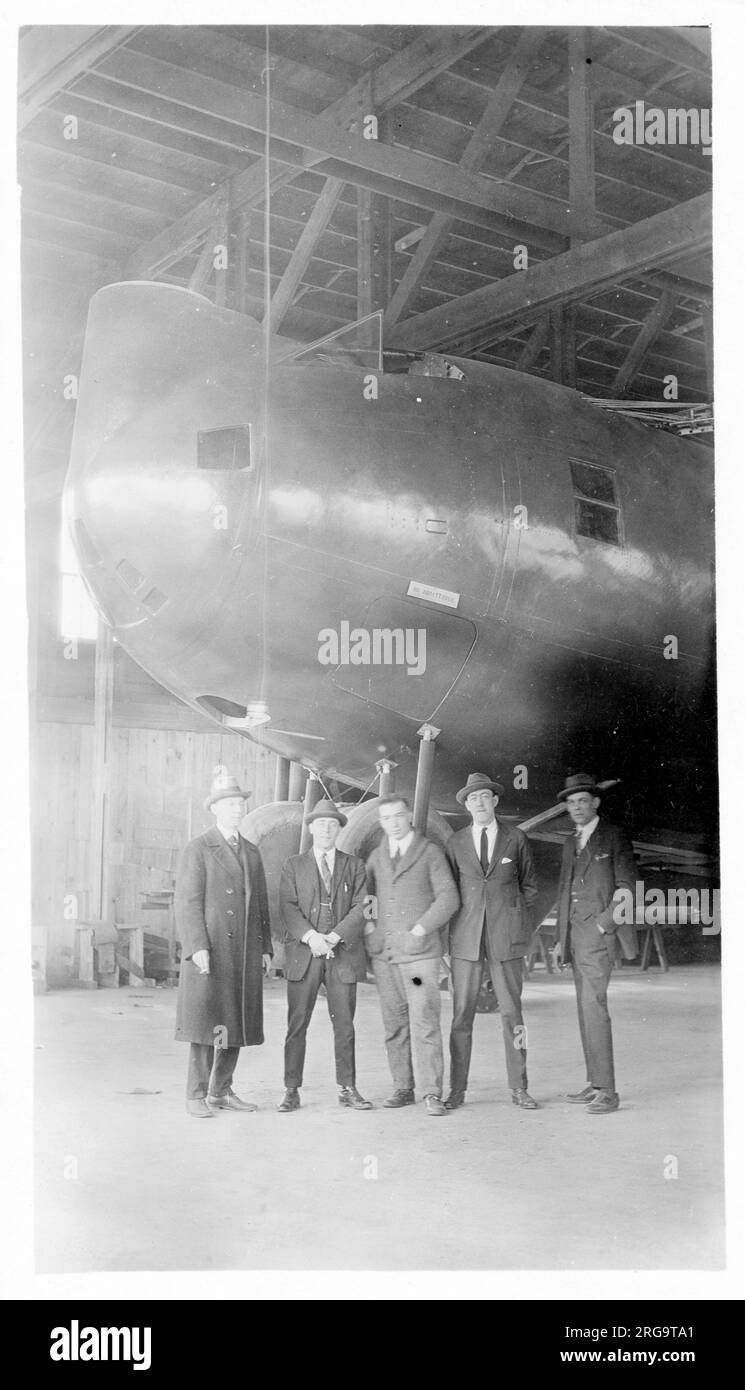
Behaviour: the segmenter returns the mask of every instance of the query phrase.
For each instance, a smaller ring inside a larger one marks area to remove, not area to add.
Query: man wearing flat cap
[[[289,857],[282,870],[280,889],[280,909],[285,931],[288,1022],[284,1053],[285,1096],[277,1108],[284,1113],[299,1109],[306,1048],[306,1036],[321,984],[325,984],[329,1014],[333,1028],[338,1101],[342,1105],[359,1111],[374,1108],[356,1089],[354,1020],[357,982],[366,979],[366,957],[363,941],[366,875],[363,861],[336,848],[337,837],[347,819],[331,800],[322,798],[305,818],[313,842],[307,852]]]
[[[198,1118],[211,1118],[220,1110],[253,1111],[258,1107],[239,1098],[231,1088],[240,1047],[263,1044],[263,972],[269,967],[272,955],[270,922],[264,870],[258,849],[239,833],[248,795],[224,766],[215,768],[211,790],[204,804],[213,814],[216,824],[186,845],[177,873],[175,897],[176,928],[183,949],[177,1002],[176,1039],[190,1043],[187,1089],[187,1113]]]
[[[450,922],[449,946],[453,996],[453,1016],[450,1040],[450,1095],[444,1104],[452,1111],[464,1103],[471,1057],[472,1032],[484,961],[488,964],[501,1016],[508,1082],[514,1104],[529,1111],[539,1108],[527,1090],[527,1060],[521,1002],[524,956],[528,949],[532,929],[531,909],[538,892],[530,844],[522,831],[496,818],[495,811],[504,787],[482,773],[472,773],[455,797],[471,816],[471,825],[455,833],[447,843],[446,853],[460,891],[461,907]]]
[[[587,1086],[566,1098],[572,1103],[585,1105],[588,1114],[605,1114],[619,1109],[615,1080],[611,1023],[607,1005],[607,987],[619,946],[629,958],[636,954],[635,928],[618,928],[614,920],[614,895],[626,889],[634,896],[637,872],[633,848],[624,830],[599,817],[600,798],[597,783],[590,774],[580,773],[568,777],[557,797],[565,802],[576,832],[564,844],[558,894],[558,953],[560,961],[571,961],[576,991],[580,1033],[585,1060]]]

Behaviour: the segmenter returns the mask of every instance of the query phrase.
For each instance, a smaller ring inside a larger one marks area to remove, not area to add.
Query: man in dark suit
[[[265,876],[259,850],[239,833],[247,796],[226,767],[216,767],[211,792],[204,804],[215,816],[215,825],[186,846],[178,869],[175,896],[176,926],[182,949],[176,1020],[176,1039],[190,1042],[186,1111],[196,1118],[211,1118],[218,1110],[253,1111],[258,1107],[237,1097],[231,1086],[240,1048],[263,1043],[263,973],[271,963],[272,947]]]
[[[306,818],[313,842],[308,852],[290,857],[283,867],[280,886],[280,908],[285,929],[288,1023],[284,1055],[285,1095],[277,1109],[286,1112],[298,1109],[303,1076],[307,1031],[321,984],[325,984],[329,1012],[333,1028],[339,1103],[356,1111],[374,1108],[356,1089],[354,1020],[357,982],[366,978],[366,957],[362,939],[366,891],[366,868],[361,860],[334,847],[346,819],[333,802],[323,798]]]
[[[471,825],[453,834],[445,849],[460,892],[461,907],[450,923],[449,946],[453,995],[453,1016],[450,1040],[450,1094],[445,1104],[452,1111],[464,1103],[471,1057],[472,1033],[484,959],[488,964],[501,1015],[508,1080],[514,1105],[531,1110],[539,1108],[527,1090],[525,1032],[521,1010],[522,964],[531,936],[531,907],[537,896],[536,877],[528,839],[520,830],[496,819],[495,810],[504,787],[481,773],[472,773],[455,797],[471,816]]]
[[[615,1082],[611,1025],[607,1004],[607,989],[619,943],[629,957],[635,955],[635,928],[618,927],[614,918],[614,894],[622,901],[629,891],[634,899],[637,872],[633,849],[624,831],[599,817],[600,798],[595,778],[583,773],[568,777],[558,796],[565,801],[576,832],[564,845],[558,895],[558,956],[561,961],[572,960],[581,1038],[586,1065],[587,1086],[581,1091],[567,1095],[570,1102],[585,1105],[589,1114],[611,1113],[620,1107]]]

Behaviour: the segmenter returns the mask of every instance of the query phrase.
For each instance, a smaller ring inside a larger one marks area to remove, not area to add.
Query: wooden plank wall
[[[212,823],[202,804],[216,763],[225,762],[252,792],[250,808],[273,800],[275,755],[243,738],[216,730],[192,731],[115,727],[112,737],[112,791],[108,837],[108,899],[110,920],[144,921],[150,931],[172,936],[172,912],[143,912],[141,893],[171,888],[179,854],[187,840]],[[51,987],[71,982],[76,978],[76,921],[90,918],[90,835],[93,734],[93,724],[39,721],[32,726],[31,770],[32,922],[35,930],[45,930],[47,942],[47,982]]]

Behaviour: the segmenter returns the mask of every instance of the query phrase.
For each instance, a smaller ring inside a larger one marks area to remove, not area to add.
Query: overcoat
[[[175,899],[176,929],[183,947],[176,1014],[176,1039],[214,1046],[217,1028],[225,1028],[219,1045],[232,1048],[264,1042],[262,954],[272,955],[270,924],[265,876],[258,848],[239,835],[240,862],[216,825],[186,845],[177,873]],[[206,949],[210,954],[210,975],[201,975],[191,959],[195,952]]]
[[[336,849],[330,896],[334,930],[342,939],[334,948],[334,959],[339,980],[349,984],[366,980],[367,963],[362,936],[365,919],[366,883],[365,865],[361,859]],[[312,928],[318,930],[321,902],[321,882],[312,846],[307,852],[289,857],[283,867],[280,885],[280,908],[285,931],[285,973],[288,980],[298,981],[304,978],[312,958],[310,947],[300,939]]]
[[[523,831],[497,819],[498,831],[486,874],[482,869],[474,844],[471,825],[457,832],[447,842],[445,851],[460,892],[461,907],[450,923],[449,944],[450,955],[458,959],[474,961],[479,960],[482,935],[485,926],[491,957],[500,961],[518,959],[527,953],[533,926],[531,909],[538,893],[535,869],[529,843]]]
[[[565,959],[573,892],[575,897],[574,916],[581,928],[593,929],[612,960],[616,958],[616,937],[625,958],[633,959],[638,949],[635,925],[624,925],[617,927],[613,919],[613,895],[616,889],[625,889],[631,892],[634,901],[638,873],[633,848],[625,831],[601,818],[577,860],[577,872],[573,874],[575,858],[575,836],[570,836],[564,844],[558,894],[557,922],[562,954]],[[597,930],[598,923],[604,930],[604,938]]]
[[[459,898],[450,867],[441,848],[416,831],[405,854],[393,863],[390,856],[388,838],[384,836],[367,861],[368,889],[377,901],[377,915],[374,931],[364,937],[367,953],[396,964],[409,962],[415,957],[440,957],[443,951],[442,930],[459,906]],[[412,935],[412,928],[419,923],[424,929],[424,936]]]

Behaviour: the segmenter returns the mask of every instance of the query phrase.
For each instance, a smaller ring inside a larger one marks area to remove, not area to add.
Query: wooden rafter
[[[589,31],[584,27],[569,29],[568,42],[569,68],[568,109],[570,235],[571,245],[577,245],[591,237],[595,219],[595,182],[593,86],[591,72],[591,43]]]
[[[707,247],[711,239],[711,198],[706,194],[582,246],[412,318],[396,326],[388,346],[407,349],[432,348],[457,340],[463,333],[488,324],[530,322],[557,303],[573,301],[597,294],[604,288]]]
[[[18,129],[24,129],[42,107],[60,91],[114,49],[121,45],[135,30],[135,26],[54,26],[38,25],[31,27],[21,35],[19,42],[19,102]]]
[[[277,333],[310,261],[319,238],[325,229],[336,207],[344,185],[342,180],[328,178],[303,230],[280,282],[273,295],[269,309],[269,326],[272,333]]]
[[[675,297],[671,290],[664,290],[660,298],[647,317],[619,369],[613,384],[613,394],[619,395],[628,389],[641,367],[647,352],[670,316],[675,302]]]
[[[358,122],[365,105],[365,93],[382,111],[432,79],[435,74],[480,43],[489,33],[482,28],[450,31],[444,39],[437,31],[429,31],[363,79],[329,107],[317,121],[328,122],[336,141],[346,138],[345,124]],[[167,268],[200,242],[212,221],[214,197],[209,197],[140,248],[127,265],[127,273],[133,278],[155,274]],[[228,180],[228,201],[233,210],[255,205],[263,199],[265,188],[265,160],[261,156],[252,166]],[[320,152],[315,158],[306,151],[289,164],[270,159],[270,183],[272,192],[297,177],[300,167],[309,168],[324,157]],[[141,88],[136,79],[137,66],[150,64],[151,82],[144,90],[157,90],[157,67],[166,70],[172,81],[179,70],[144,55],[139,55],[135,65],[125,64],[134,85]],[[211,85],[228,95],[228,108],[234,113],[239,112],[243,99],[236,89],[210,79],[199,78],[203,101]],[[181,80],[187,93],[193,73],[181,73]],[[251,98],[264,112],[260,128],[265,126],[265,104],[261,98]],[[126,80],[120,63],[115,66],[115,80]],[[269,121],[274,124],[275,103]],[[305,118],[301,112],[295,112],[301,121]]]
[[[466,171],[477,172],[494,140],[499,134],[532,61],[545,36],[545,30],[540,28],[523,29],[505,69],[480,121],[469,140],[459,165]],[[444,213],[435,213],[410,261],[386,311],[385,320],[386,327],[390,327],[402,317],[424,275],[434,260],[441,245],[452,225],[453,219]]]

